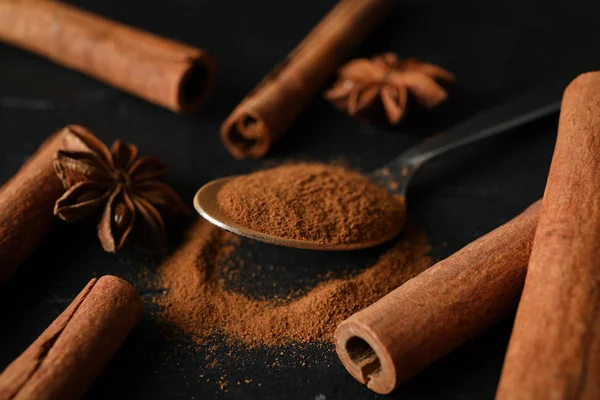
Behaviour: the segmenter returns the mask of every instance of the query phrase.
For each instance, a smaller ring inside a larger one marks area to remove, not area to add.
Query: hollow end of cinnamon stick
[[[223,143],[230,153],[237,159],[255,158],[259,158],[267,154],[273,138],[271,132],[262,118],[255,113],[243,110],[230,116],[223,125],[220,132]]]
[[[198,57],[191,59],[189,67],[182,76],[178,86],[177,105],[178,109],[174,111],[182,113],[192,113],[196,111],[203,105],[214,90],[216,73],[216,64],[212,56],[203,51]]]
[[[396,369],[391,356],[375,333],[366,325],[351,317],[340,324],[334,335],[337,354],[342,363],[351,375],[376,393],[385,394],[392,392],[397,385],[397,376]]]

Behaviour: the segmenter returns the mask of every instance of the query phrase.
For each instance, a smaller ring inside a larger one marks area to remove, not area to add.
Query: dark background
[[[9,179],[46,136],[69,123],[86,125],[108,144],[118,138],[138,144],[141,154],[157,156],[173,165],[168,180],[189,204],[197,187],[216,177],[246,172],[288,159],[345,160],[353,167],[368,172],[429,134],[463,120],[479,110],[512,97],[525,88],[544,81],[574,77],[577,73],[600,67],[599,1],[483,0],[405,0],[355,55],[369,56],[380,51],[396,51],[401,57],[414,56],[440,65],[455,73],[458,80],[447,103],[427,115],[415,115],[393,131],[376,129],[337,112],[317,97],[266,161],[235,161],[226,153],[217,135],[221,122],[248,91],[299,42],[336,1],[221,0],[119,1],[80,0],[73,3],[108,17],[209,50],[219,63],[218,87],[205,108],[195,116],[179,116],[15,48],[0,45],[0,183]],[[88,398],[290,398],[307,399],[379,397],[358,383],[342,367],[329,345],[247,350],[222,344],[211,350],[183,338],[166,340],[152,312],[152,292],[142,275],[151,277],[160,260],[143,257],[129,249],[115,256],[103,252],[95,236],[93,224],[71,225],[60,223],[0,292],[0,369],[21,353],[71,301],[91,277],[114,273],[134,283],[148,304],[141,323],[89,391]],[[515,215],[542,195],[555,138],[557,115],[429,162],[418,174],[409,192],[409,212],[426,230],[434,247],[432,255],[439,260]],[[390,396],[405,399],[490,399],[494,394],[512,322],[508,319],[435,364]],[[362,268],[383,249],[347,254],[327,254],[277,248],[243,241],[238,256],[249,259],[230,288],[261,298],[317,283],[319,273],[342,268]],[[171,245],[180,243],[182,226],[171,224]],[[250,280],[253,265],[270,265],[274,268]],[[216,357],[219,364],[209,368],[207,357]]]

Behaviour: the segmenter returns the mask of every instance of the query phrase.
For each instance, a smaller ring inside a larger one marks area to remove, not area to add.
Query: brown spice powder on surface
[[[159,315],[171,323],[179,330],[201,343],[211,335],[220,334],[250,347],[261,345],[275,346],[291,342],[331,341],[333,333],[338,323],[353,313],[367,306],[431,265],[431,260],[427,255],[430,247],[424,234],[413,227],[408,226],[398,241],[380,256],[376,263],[356,275],[343,279],[331,279],[321,283],[301,297],[290,300],[256,300],[226,289],[224,280],[219,273],[240,239],[203,220],[198,220],[188,232],[185,243],[159,270],[160,280],[159,285],[165,289],[164,293],[155,300],[159,307]]]
[[[257,231],[285,238],[335,244],[347,244],[373,241],[393,235],[404,222],[404,205],[387,191],[372,182],[362,174],[338,166],[310,163],[300,163],[285,165],[236,178],[224,185],[218,194],[217,201],[222,211],[236,222]]]

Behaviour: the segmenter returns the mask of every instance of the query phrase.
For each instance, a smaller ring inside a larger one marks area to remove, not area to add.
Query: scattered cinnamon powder
[[[225,288],[225,278],[220,273],[240,239],[200,219],[188,232],[185,243],[159,270],[160,284],[166,291],[155,300],[159,307],[160,315],[180,330],[201,343],[211,335],[222,335],[250,347],[261,345],[281,345],[286,343],[322,341],[330,342],[337,324],[353,313],[367,306],[431,265],[431,260],[427,255],[430,247],[424,234],[411,226],[407,227],[397,242],[380,256],[377,262],[356,275],[343,278],[333,278],[322,282],[302,296],[285,299],[256,300]]]
[[[393,236],[403,224],[404,214],[403,203],[361,174],[338,166],[309,163],[285,165],[236,178],[223,186],[216,199],[222,211],[236,222],[257,231],[285,238],[335,244],[345,244],[375,241]]]

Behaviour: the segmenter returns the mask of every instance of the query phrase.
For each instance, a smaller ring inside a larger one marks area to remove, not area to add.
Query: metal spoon
[[[393,160],[367,176],[392,193],[401,196],[401,200],[405,205],[405,197],[409,183],[416,170],[427,161],[446,152],[503,132],[556,112],[560,109],[560,101],[564,87],[561,83],[535,89],[506,104],[488,110],[448,130],[430,137],[405,151]],[[239,235],[260,241],[289,247],[318,250],[351,250],[372,247],[392,239],[402,230],[402,225],[388,236],[373,241],[347,244],[332,244],[285,238],[256,231],[236,223],[221,211],[217,202],[217,194],[224,185],[237,176],[230,176],[211,181],[199,189],[194,198],[194,205],[199,214],[212,223],[224,229]]]

